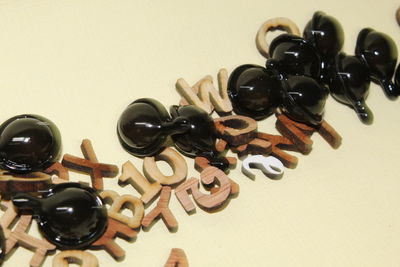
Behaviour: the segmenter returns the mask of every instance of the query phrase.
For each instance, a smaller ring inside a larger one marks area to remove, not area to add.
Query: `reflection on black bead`
[[[43,117],[36,115],[20,115],[9,119],[0,126],[0,168],[5,169],[11,172],[20,173],[27,173],[37,171],[42,171],[55,162],[60,153],[61,147],[61,139],[59,130],[53,122]]]
[[[121,145],[131,154],[141,157],[154,155],[160,151],[165,145],[167,138],[171,133],[184,131],[186,128],[183,126],[181,121],[172,122],[170,116],[165,108],[161,103],[154,99],[147,98],[143,98],[135,101],[126,108],[119,119],[117,127],[117,132]]]
[[[371,79],[375,82],[380,84],[388,98],[395,99],[400,93],[400,88],[393,84],[391,80],[393,76],[395,69],[398,55],[397,48],[393,40],[387,35],[369,28],[362,29],[358,36],[355,52],[357,56],[365,62],[369,69]]]
[[[399,89],[400,87],[400,64],[399,64],[396,70],[395,79],[395,84]]]
[[[282,106],[281,105],[282,110],[287,116],[296,121],[312,125],[317,126],[322,122],[325,104],[328,93],[327,89],[318,82],[310,77],[304,76],[294,76],[290,75],[282,81],[283,89],[285,96]]]
[[[277,66],[282,74],[283,73],[293,75],[303,75],[312,77],[316,79],[320,79],[322,62],[315,48],[303,38],[289,34],[282,34],[274,38],[269,47],[269,54],[271,55],[271,59],[277,62]]]
[[[213,157],[215,153],[215,141],[216,143],[215,127],[212,118],[204,110],[192,105],[186,106],[173,106],[169,109],[171,114],[174,119],[179,118],[184,119],[189,124],[187,132],[172,134],[171,136],[177,149],[185,155],[191,157],[200,156]]]
[[[242,65],[236,68],[230,75],[227,88],[229,96],[233,106],[234,112],[240,115],[244,115],[252,118],[258,120],[264,119],[272,114],[281,102],[280,82],[270,77],[267,73],[265,68],[260,66],[247,64],[248,65]]]
[[[307,24],[304,30],[303,35],[306,40],[313,44],[321,58],[323,62],[322,67],[322,79],[325,79],[327,69],[330,64],[333,63],[336,56],[339,53],[343,46],[344,40],[344,36],[343,29],[340,23],[333,17],[325,14],[324,12],[319,11],[315,12],[312,18]]]
[[[369,90],[370,80],[367,66],[358,58],[354,56],[348,56],[341,52],[336,59],[336,65],[330,70],[329,77],[329,86],[331,95],[338,101],[352,107],[356,112],[361,121],[366,124],[371,124],[373,121],[373,114],[365,103],[366,98]]]
[[[21,210],[31,210],[37,219],[40,231],[48,241],[54,244],[60,249],[82,249],[86,248],[100,237],[105,231],[107,224],[107,211],[105,206],[100,198],[92,188],[76,183],[64,183],[55,186],[47,192],[43,193],[42,198],[36,198],[24,193],[19,193],[14,196],[13,200],[13,204]]]

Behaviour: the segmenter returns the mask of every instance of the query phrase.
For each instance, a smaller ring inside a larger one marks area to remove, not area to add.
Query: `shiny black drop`
[[[232,72],[229,78],[227,88],[230,99],[232,103],[234,112],[237,114],[247,116],[257,120],[263,119],[271,115],[282,101],[280,83],[269,75],[264,67],[255,65],[247,64],[238,67]]]
[[[398,54],[396,45],[392,39],[387,35],[369,28],[362,29],[358,36],[355,52],[356,56],[365,62],[369,69],[370,77],[373,81],[381,85],[386,95],[390,99],[395,99],[400,93],[400,88],[395,85],[391,80],[395,71]]]
[[[281,73],[292,75],[303,75],[312,77],[316,79],[320,79],[322,62],[315,48],[307,41],[301,37],[289,34],[282,34],[274,38],[269,47],[269,54],[271,55],[271,59],[277,63],[276,66]]]
[[[173,106],[170,108],[170,112],[173,119],[180,119],[185,121],[188,123],[187,130],[181,133],[172,134],[171,136],[174,142],[175,147],[183,154],[190,157],[200,156],[211,157],[216,156],[215,145],[216,142],[215,127],[212,119],[207,112],[193,105],[189,105],[187,106]]]
[[[329,84],[330,92],[334,99],[353,108],[361,121],[365,124],[371,124],[373,121],[373,114],[366,104],[365,101],[368,96],[370,81],[368,69],[364,62],[357,57],[353,56],[348,56],[341,52],[337,57],[335,66],[331,68],[329,76]]]
[[[328,92],[327,88],[311,77],[294,75],[288,75],[282,82],[283,91],[285,95],[281,108],[284,113],[293,120],[314,126],[318,126],[322,122],[323,118],[324,108]]]
[[[149,98],[143,98],[137,100],[132,103],[124,110],[119,119],[117,127],[117,132],[121,145],[131,154],[141,157],[154,155],[164,148],[166,140],[170,134],[179,132],[186,131],[185,123],[180,120],[173,121],[164,106],[157,100]]]
[[[36,115],[25,115],[27,114],[13,117],[4,122],[0,127],[0,168],[16,173],[26,173],[44,170],[57,160],[61,150],[61,139],[59,130],[53,122],[43,117]]]
[[[107,225],[107,210],[101,199],[92,188],[76,183],[64,183],[55,186],[43,193],[41,198],[36,197],[23,193],[16,194],[13,198],[13,203],[19,210],[30,210],[38,221],[39,229],[46,239],[50,242],[54,244],[60,249],[84,249],[94,242],[105,232]]]
[[[321,58],[322,62],[322,75],[321,79],[325,79],[327,73],[328,66],[334,62],[336,56],[341,50],[343,46],[344,40],[344,34],[343,29],[340,23],[333,17],[328,15],[321,11],[317,11],[319,12],[315,12],[312,18],[307,24],[303,32],[304,38],[313,45],[316,49]]]

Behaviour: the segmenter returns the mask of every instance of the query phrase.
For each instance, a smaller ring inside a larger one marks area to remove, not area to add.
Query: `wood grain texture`
[[[128,226],[112,218],[108,218],[108,225],[106,230],[104,234],[97,240],[92,244],[91,249],[103,249],[109,253],[112,257],[118,261],[122,261],[125,256],[125,251],[113,240],[117,237],[121,237],[127,240],[131,240],[136,237],[138,232],[132,229]]]
[[[291,140],[296,147],[298,151],[304,154],[309,154],[312,149],[313,142],[310,138],[312,134],[316,132],[320,134],[323,138],[326,141],[330,144],[332,148],[337,149],[341,144],[342,138],[331,125],[324,121],[323,120],[319,126],[310,126],[303,123],[300,123],[292,120],[283,114],[277,115],[276,127],[279,132],[284,136]]]
[[[67,154],[65,154],[62,160],[62,165],[66,167],[75,171],[82,172],[90,175],[91,179],[92,187],[98,190],[103,190],[103,178],[112,178],[116,177],[119,171],[118,166],[110,164],[99,163],[95,154],[91,143],[89,139],[84,139],[81,144],[81,148],[84,158],[80,158]]]
[[[119,183],[123,186],[129,184],[133,186],[141,195],[141,199],[144,204],[150,203],[158,194],[161,190],[162,186],[159,182],[150,183],[137,169],[129,160],[122,165],[122,172],[119,178]]]
[[[162,219],[164,223],[170,231],[176,231],[178,227],[178,223],[175,217],[169,208],[169,204],[171,193],[171,187],[165,186],[163,186],[160,195],[159,200],[155,208],[145,215],[142,221],[142,224],[144,228],[148,227],[156,220],[160,218]]]
[[[60,252],[53,257],[52,266],[55,267],[66,267],[70,266],[70,264],[78,265],[82,267],[98,267],[99,265],[98,259],[92,254],[86,251],[76,250],[66,250]]]
[[[165,263],[164,267],[188,267],[189,265],[187,257],[184,251],[185,250],[183,250],[179,248],[172,248],[171,251],[166,263]]]
[[[217,168],[213,167],[208,167],[201,172],[200,177],[201,181],[204,185],[209,186],[215,183],[219,184],[219,188],[210,194],[206,194],[202,193],[199,189],[199,179],[193,177],[189,179],[175,189],[175,194],[177,198],[187,213],[191,213],[195,211],[195,207],[192,201],[188,195],[191,194],[198,206],[202,208],[207,210],[211,210],[217,208],[222,205],[223,202],[227,200],[230,194],[231,190],[231,184],[230,180],[223,171]]]
[[[184,158],[175,150],[168,147],[157,155],[152,157],[145,157],[143,163],[143,172],[147,179],[159,182],[162,185],[172,185],[177,184],[183,181],[187,177],[187,173],[188,169],[187,164]],[[168,176],[164,175],[158,167],[156,162],[161,160],[164,161],[172,168],[173,174]]]
[[[43,239],[39,239],[30,235],[26,233],[32,220],[32,215],[21,215],[18,220],[16,226],[11,230],[6,229],[8,231],[6,243],[6,255],[14,248],[18,245],[34,252],[34,254],[31,259],[29,263],[31,267],[40,267],[48,253],[56,249],[55,245],[51,244],[47,241]]]
[[[300,31],[297,25],[291,20],[287,18],[281,17],[273,18],[268,20],[261,25],[257,33],[256,38],[256,46],[261,55],[263,55],[266,59],[270,59],[269,50],[269,45],[266,40],[266,36],[268,32],[276,30],[283,30],[294,35],[301,36]]]
[[[5,171],[0,171],[0,193],[21,192],[35,192],[46,189],[51,183],[51,176],[47,174],[40,172],[34,172],[26,174],[15,174]]]
[[[107,212],[108,216],[132,228],[136,228],[140,227],[144,214],[144,207],[142,201],[138,198],[131,195],[120,195],[114,191],[110,190],[106,190],[99,193],[104,202],[110,205]],[[133,213],[130,217],[121,213],[124,209],[128,209]]]
[[[194,105],[202,109],[210,114],[215,110],[218,114],[223,115],[229,114],[232,110],[232,105],[228,96],[227,91],[227,86],[228,74],[226,69],[221,69],[218,74],[218,83],[219,91],[217,92],[213,84],[211,75],[206,76],[191,86],[182,78],[178,79],[176,83],[176,91],[180,94],[182,98],[179,105]]]
[[[238,146],[246,144],[256,137],[257,127],[257,122],[253,119],[245,116],[237,115],[231,115],[214,119],[214,123],[218,137],[224,140],[231,146]]]

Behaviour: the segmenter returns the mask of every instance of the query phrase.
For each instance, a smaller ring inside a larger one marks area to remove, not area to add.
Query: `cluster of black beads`
[[[392,39],[385,34],[368,28],[361,30],[358,37],[354,56],[348,56],[341,51],[344,41],[343,29],[336,19],[321,12],[316,12],[312,18],[307,24],[301,37],[290,34],[281,34],[272,41],[269,48],[269,56],[265,67],[253,65],[242,65],[235,69],[230,78],[228,85],[228,92],[236,113],[252,117],[256,119],[262,119],[272,114],[278,106],[287,115],[294,120],[311,125],[317,125],[321,122],[326,98],[329,93],[337,100],[353,108],[363,123],[368,124],[372,123],[373,115],[365,103],[369,88],[370,80],[380,84],[389,98],[394,99],[399,95],[400,71],[397,71],[396,84],[391,81],[393,76],[397,59],[397,49]]]

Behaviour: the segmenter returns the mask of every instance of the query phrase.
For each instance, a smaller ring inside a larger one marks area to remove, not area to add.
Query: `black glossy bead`
[[[176,119],[180,118],[188,123],[187,131],[180,133],[174,134],[171,136],[174,142],[175,147],[183,154],[190,157],[200,156],[204,156],[209,158],[216,157],[218,153],[215,150],[216,137],[215,132],[215,127],[212,119],[207,112],[193,105],[186,106],[173,106],[170,108],[170,112],[173,118]]]
[[[301,37],[289,34],[282,34],[274,38],[269,47],[269,54],[271,55],[271,59],[277,63],[276,66],[282,74],[283,73],[293,75],[303,75],[312,77],[316,79],[320,79],[322,63],[320,58],[315,48],[307,41]]]
[[[59,130],[53,122],[43,117],[36,115],[21,115],[10,118],[0,126],[0,168],[17,173],[27,173],[37,171],[42,171],[55,162],[60,153],[61,147],[61,139]]]
[[[55,186],[43,193],[42,198],[33,197],[24,193],[18,193],[13,198],[13,203],[19,210],[31,210],[38,222],[39,229],[46,239],[50,242],[54,244],[60,249],[81,249],[86,248],[100,237],[106,229],[107,225],[107,210],[101,199],[92,188],[76,183],[64,183]]]
[[[258,120],[264,119],[272,114],[281,102],[281,92],[279,80],[274,79],[269,75],[264,67],[255,65],[246,64],[238,67],[232,72],[229,78],[227,88],[230,99],[232,103],[234,112],[240,115],[244,115],[252,118]]]
[[[173,121],[165,108],[161,103],[154,99],[147,98],[143,98],[135,101],[126,108],[119,119],[117,127],[117,132],[121,145],[130,153],[138,157],[150,156],[155,154],[162,150],[169,135],[187,130],[187,128],[182,120],[178,119]]]
[[[365,62],[369,69],[370,73],[370,78],[376,83],[380,84],[388,98],[393,99],[400,95],[400,88],[393,84],[391,80],[395,71],[398,53],[396,45],[392,39],[387,35],[369,28],[362,29],[358,35],[355,53],[356,55]]]
[[[319,11],[315,12],[312,18],[307,24],[303,32],[304,38],[312,44],[316,49],[321,58],[322,62],[322,80],[326,76],[326,72],[329,66],[334,60],[337,54],[339,53],[343,46],[344,40],[344,34],[343,29],[340,23],[333,17],[325,14],[324,12]]]
[[[329,87],[331,95],[338,101],[351,107],[355,110],[360,120],[366,124],[371,124],[373,121],[373,115],[365,102],[368,94],[370,82],[369,74],[367,66],[358,58],[354,56],[348,56],[340,52],[336,59],[336,64],[331,70],[329,76]]]
[[[304,76],[298,76],[288,75],[282,82],[282,86],[285,96],[281,108],[284,113],[293,120],[314,126],[318,126],[322,122],[325,104],[328,94],[328,90],[316,80],[310,77]]]
[[[399,64],[396,70],[395,77],[395,84],[399,89],[400,87],[400,64]]]

